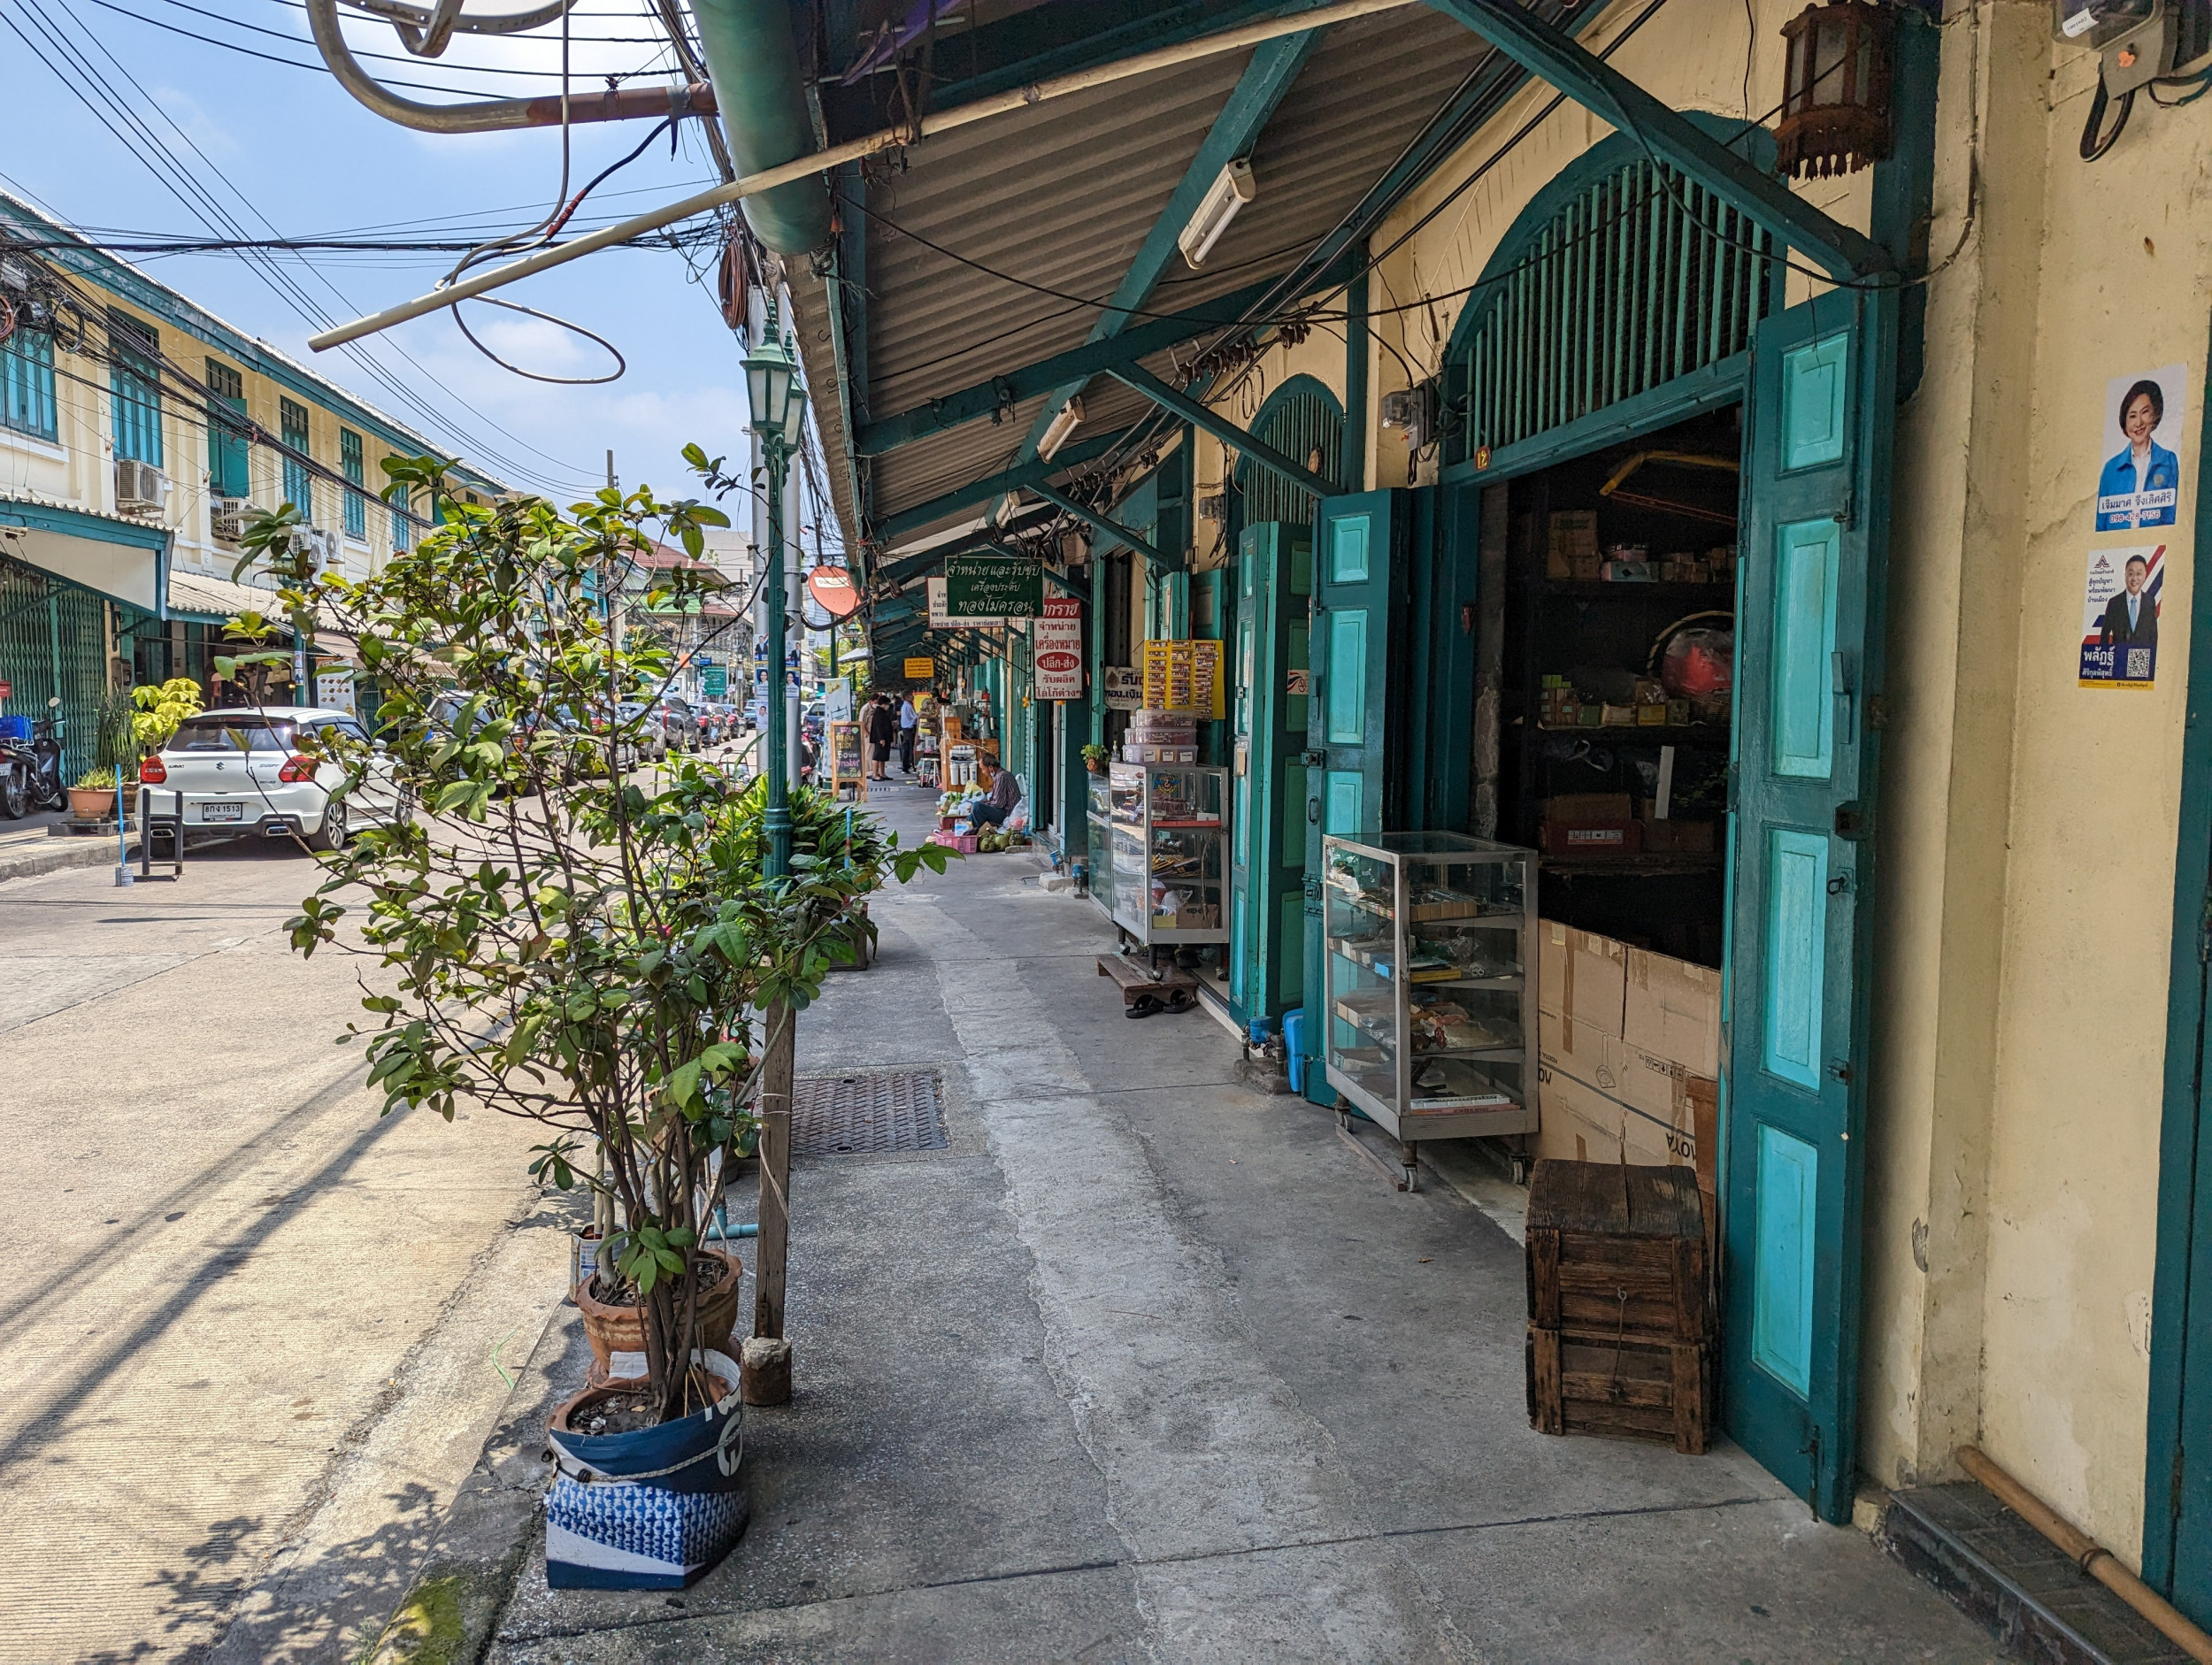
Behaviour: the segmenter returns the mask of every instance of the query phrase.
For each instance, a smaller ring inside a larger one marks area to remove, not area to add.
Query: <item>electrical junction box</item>
[[[2170,71],[2173,65],[2177,8],[2167,0],[2054,0],[2055,35],[2060,42],[2100,50],[2104,83],[2108,94],[2115,97],[2141,87]]]

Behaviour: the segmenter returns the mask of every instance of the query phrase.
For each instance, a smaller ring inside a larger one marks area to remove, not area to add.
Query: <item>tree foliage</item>
[[[945,859],[936,846],[914,850],[803,795],[790,876],[763,878],[760,797],[695,758],[626,778],[618,764],[635,740],[618,717],[624,702],[650,706],[675,669],[657,638],[623,636],[618,599],[649,582],[650,605],[679,604],[722,583],[704,568],[645,569],[656,533],[696,553],[702,527],[727,523],[710,505],[608,488],[563,513],[541,498],[449,507],[448,521],[364,583],[326,574],[282,592],[293,618],[334,614],[384,696],[372,747],[334,735],[325,741],[357,793],[372,768],[389,769],[414,813],[321,857],[327,877],[290,925],[297,950],[350,949],[377,963],[364,980],[369,1078],[391,1110],[483,1106],[544,1124],[532,1171],[558,1186],[589,1185],[618,1205],[625,1230],[616,1262],[643,1307],[649,1368],[665,1416],[689,1408],[690,1354],[699,1345],[693,1260],[703,1253],[719,1164],[750,1131],[749,1101],[771,1015],[782,1022],[812,1001],[831,966],[856,954],[865,894]],[[386,463],[396,491],[440,487],[444,464],[428,457]],[[271,549],[289,533],[274,515],[251,534]]]

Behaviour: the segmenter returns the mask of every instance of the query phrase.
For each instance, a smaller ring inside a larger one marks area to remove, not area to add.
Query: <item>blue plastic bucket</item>
[[[1305,1016],[1302,1007],[1286,1012],[1281,1020],[1291,1091],[1294,1093],[1303,1093],[1306,1058],[1303,1037]]]

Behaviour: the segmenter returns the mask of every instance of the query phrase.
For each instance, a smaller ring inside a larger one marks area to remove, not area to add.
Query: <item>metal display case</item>
[[[1110,895],[1105,902],[1115,922],[1145,947],[1227,942],[1226,904],[1229,870],[1225,819],[1229,771],[1224,768],[1118,762],[1110,765],[1107,787]]]
[[[1332,836],[1323,840],[1327,1080],[1347,1101],[1400,1140],[1410,1187],[1417,1140],[1529,1133],[1539,1126],[1536,1092],[1537,1009],[1533,971],[1537,895],[1535,852],[1447,832],[1384,833],[1379,846]]]

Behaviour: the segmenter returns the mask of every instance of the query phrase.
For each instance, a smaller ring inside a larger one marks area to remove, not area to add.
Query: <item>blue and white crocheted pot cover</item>
[[[711,1569],[734,1546],[749,1518],[749,1499],[744,1490],[675,1492],[654,1485],[602,1481],[582,1482],[563,1474],[557,1477],[547,1500],[546,1578],[552,1588],[677,1589],[685,1587]]]

